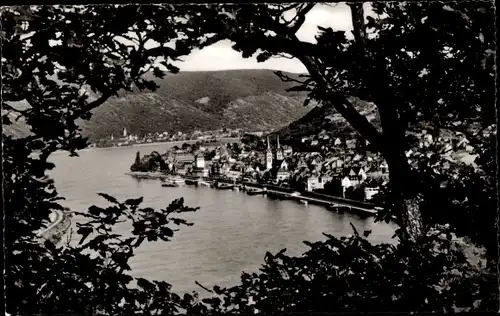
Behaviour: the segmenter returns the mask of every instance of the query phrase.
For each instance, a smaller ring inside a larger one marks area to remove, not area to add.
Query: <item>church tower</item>
[[[283,151],[281,147],[280,148],[279,139],[279,134],[277,137],[277,145],[276,154],[276,158],[278,161],[282,161],[283,159]]]
[[[272,150],[270,144],[269,137],[267,137],[267,144],[266,161],[266,168],[269,169],[267,170],[272,169],[273,165],[273,157]]]

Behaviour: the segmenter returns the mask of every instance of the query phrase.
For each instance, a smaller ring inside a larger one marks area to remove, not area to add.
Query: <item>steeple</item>
[[[267,144],[266,161],[266,166],[267,170],[268,170],[272,169],[273,163],[273,157],[271,148],[269,139],[269,135],[267,138]]]
[[[279,161],[283,160],[283,151],[279,144],[279,134],[277,137],[277,142],[276,155],[276,159]]]

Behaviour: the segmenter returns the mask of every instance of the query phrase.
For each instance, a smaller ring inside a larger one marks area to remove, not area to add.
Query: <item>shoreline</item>
[[[234,182],[229,180],[214,178],[194,178],[184,175],[170,175],[159,172],[128,172],[124,174],[137,178],[157,180],[162,180],[172,177],[179,176],[186,180],[192,180],[198,182],[198,184],[203,181],[216,181],[224,183],[230,183],[239,186],[260,189],[270,193],[276,194],[287,199],[295,200],[300,202],[307,201],[313,204],[321,205],[328,208],[331,205],[335,205],[338,207],[349,207],[351,213],[371,217],[376,215],[377,211],[376,205],[362,201],[350,200],[338,197],[310,192],[303,193],[299,196],[295,196],[290,192],[294,189],[288,188],[283,188],[268,184],[254,183],[238,181]]]
[[[90,147],[78,150],[77,152],[85,152],[92,151],[107,150],[121,148],[133,148],[138,147],[153,146],[165,144],[170,145],[201,142],[201,140],[186,140],[182,141],[175,141],[161,142],[141,143],[130,145],[121,146],[99,147],[90,148]],[[226,142],[238,141],[242,138],[238,137],[234,138],[219,138],[212,144],[216,144],[222,142]],[[58,150],[53,153],[63,153],[68,151],[62,150]]]

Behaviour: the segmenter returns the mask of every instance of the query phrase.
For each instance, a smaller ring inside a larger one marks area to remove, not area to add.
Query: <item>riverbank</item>
[[[150,146],[167,145],[170,147],[177,145],[181,145],[185,143],[191,144],[195,144],[197,142],[201,142],[201,140],[184,140],[182,141],[174,141],[162,142],[140,143],[136,144],[119,146],[103,147],[83,148],[85,149],[78,150],[78,152],[84,152],[95,151],[108,150],[120,148],[137,148]],[[222,143],[226,143],[239,142],[241,138],[237,137],[238,138],[223,138],[217,139],[212,143],[208,143],[208,145],[216,145]],[[53,153],[63,153],[68,151],[58,150]]]

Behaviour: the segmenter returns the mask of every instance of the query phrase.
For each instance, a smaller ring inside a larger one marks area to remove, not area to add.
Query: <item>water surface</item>
[[[144,197],[143,207],[164,208],[174,199],[184,197],[186,206],[201,207],[197,212],[181,215],[195,225],[189,227],[181,226],[171,242],[145,242],[137,251],[137,255],[130,261],[134,276],[166,281],[173,285],[173,290],[179,292],[202,290],[193,282],[197,281],[208,287],[215,285],[228,286],[237,284],[242,271],[251,272],[257,271],[263,261],[266,251],[277,252],[286,247],[288,255],[300,255],[309,248],[302,241],[316,241],[325,239],[323,232],[338,236],[352,234],[351,221],[359,231],[372,230],[371,240],[375,242],[388,241],[394,232],[395,224],[374,223],[373,219],[363,219],[353,214],[335,214],[322,207],[312,205],[306,206],[296,202],[271,200],[261,196],[250,196],[243,192],[186,186],[175,188],[163,188],[158,180],[137,180],[125,174],[133,161],[137,150],[141,150],[141,155],[156,150],[162,154],[167,148],[167,143],[139,147],[127,147],[82,151],[79,157],[69,157],[67,153],[59,152],[50,157],[57,167],[51,172],[60,194],[67,199],[61,203],[73,210],[83,211],[93,204],[105,207],[108,203],[96,193],[102,192],[109,194],[122,201],[128,198]],[[121,233],[126,234],[125,225]]]

